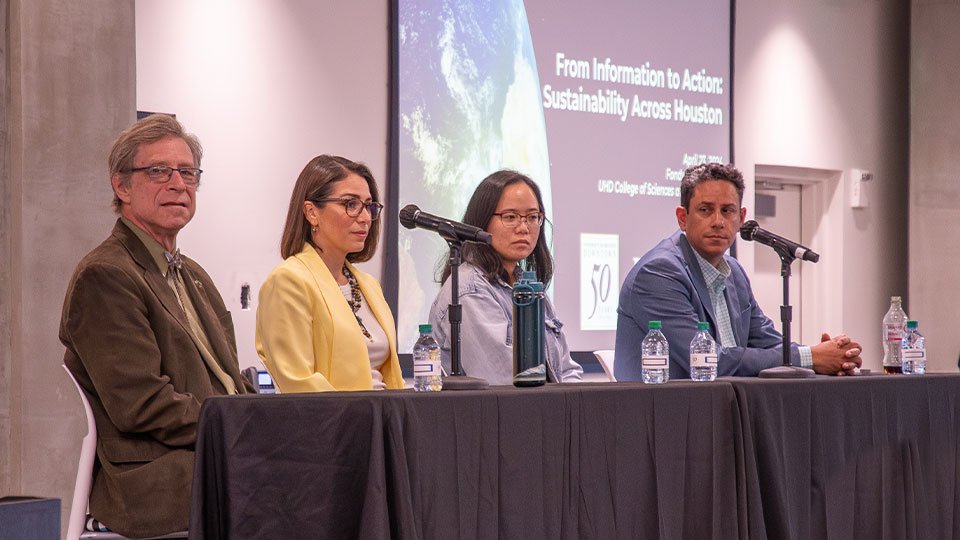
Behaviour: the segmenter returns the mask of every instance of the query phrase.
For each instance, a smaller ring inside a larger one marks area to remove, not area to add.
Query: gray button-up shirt
[[[461,328],[461,364],[466,375],[485,379],[492,385],[509,385],[513,383],[513,317],[512,288],[500,279],[495,283],[489,282],[478,268],[465,262],[460,268],[459,277],[460,301],[463,313]],[[564,382],[579,382],[582,378],[582,367],[572,360],[567,342],[551,301],[545,298],[545,316],[546,334],[545,338],[547,367],[552,380]],[[433,334],[441,347],[441,361],[446,372],[450,374],[450,333],[448,310],[451,297],[451,285],[449,277],[443,285],[430,310],[429,321],[433,326]]]

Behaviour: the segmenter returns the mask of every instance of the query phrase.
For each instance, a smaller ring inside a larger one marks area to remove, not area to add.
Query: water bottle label
[[[904,326],[897,324],[885,324],[885,337],[886,341],[901,341],[904,331]]]
[[[433,350],[428,353],[427,358],[423,359],[417,359],[414,363],[414,374],[416,377],[423,376],[441,376],[440,361],[440,357],[439,350]]]
[[[665,355],[642,355],[642,368],[664,368],[668,367],[669,356]]]
[[[925,360],[925,349],[903,349],[903,360],[913,362]]]
[[[424,363],[419,363],[414,366],[414,375],[418,377],[423,376],[428,376],[441,375],[440,368],[440,364],[431,362],[422,362]]]
[[[703,368],[710,367],[714,367],[718,365],[718,357],[716,354],[708,353],[695,353],[691,355],[691,363],[692,367]]]

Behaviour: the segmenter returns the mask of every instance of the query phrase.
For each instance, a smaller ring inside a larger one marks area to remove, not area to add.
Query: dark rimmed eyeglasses
[[[520,225],[521,222],[527,222],[530,227],[538,227],[542,225],[545,219],[544,213],[538,212],[524,215],[514,212],[502,212],[500,213],[492,214],[499,217],[503,226],[507,228],[515,228]]]
[[[155,165],[145,167],[131,168],[128,172],[138,172],[142,171],[146,173],[149,179],[155,182],[162,183],[168,182],[172,177],[174,171],[179,173],[184,184],[195,185],[199,183],[202,172],[201,168],[189,167],[176,168],[165,166]]]
[[[384,206],[380,203],[376,202],[371,202],[365,203],[359,199],[351,197],[343,197],[339,198],[323,198],[310,201],[316,204],[328,202],[339,202],[344,206],[347,216],[355,218],[359,216],[365,207],[369,213],[372,220],[377,220]]]

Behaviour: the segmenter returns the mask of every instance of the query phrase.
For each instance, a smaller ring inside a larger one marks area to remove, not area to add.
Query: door
[[[803,238],[801,218],[802,205],[801,194],[802,185],[758,180],[755,187],[756,195],[755,218],[760,227],[785,238],[794,240]],[[755,296],[761,309],[774,323],[777,330],[782,332],[780,309],[783,300],[781,266],[780,258],[772,248],[758,244],[755,249],[755,260],[754,273],[751,279]],[[803,283],[802,275],[803,265],[795,261],[791,266],[791,275],[789,283],[790,304],[793,308],[791,327],[791,340],[801,343],[802,329],[801,299]]]

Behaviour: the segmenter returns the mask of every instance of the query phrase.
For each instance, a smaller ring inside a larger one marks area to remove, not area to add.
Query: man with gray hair
[[[155,536],[187,529],[197,425],[201,405],[205,397],[253,391],[239,371],[232,318],[213,282],[199,264],[180,254],[175,243],[179,232],[194,216],[202,150],[196,137],[185,132],[178,121],[167,115],[155,114],[141,120],[122,133],[114,143],[108,160],[115,208],[120,216],[108,238],[80,261],[68,287],[61,318],[60,339],[66,347],[64,362],[83,389],[92,406],[98,431],[97,454],[89,513],[111,530],[132,537]]]
[[[718,375],[751,376],[766,368],[778,366],[782,361],[782,336],[758,306],[745,272],[735,259],[726,255],[747,215],[742,203],[744,184],[742,174],[731,165],[711,163],[688,168],[681,182],[681,204],[675,209],[679,230],[645,254],[628,274],[621,287],[616,337],[615,376],[620,381],[641,380],[642,360],[641,344],[650,321],[660,321],[669,344],[669,378],[690,378],[689,345],[697,329],[698,322],[710,322],[710,331],[719,347]],[[808,367],[821,374],[851,375],[861,363],[861,345],[842,334],[832,337],[824,333],[819,344],[811,346],[791,344],[792,364]]]

